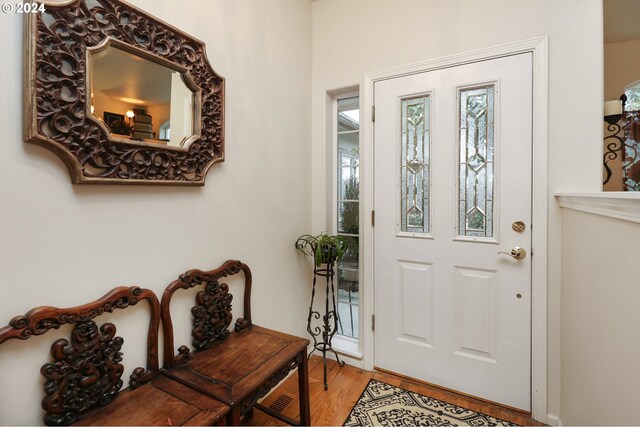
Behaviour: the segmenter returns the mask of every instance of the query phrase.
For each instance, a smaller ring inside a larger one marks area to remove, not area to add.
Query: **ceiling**
[[[604,44],[619,42],[636,39],[640,39],[640,0],[603,0],[604,10]]]

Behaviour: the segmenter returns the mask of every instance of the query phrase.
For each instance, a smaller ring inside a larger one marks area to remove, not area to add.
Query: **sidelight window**
[[[336,191],[337,197],[336,228],[337,234],[346,237],[349,243],[349,249],[343,258],[338,262],[336,271],[338,287],[338,334],[349,338],[358,339],[360,290],[359,285],[359,205],[360,201],[359,146],[359,97],[354,96],[337,99],[337,187]]]

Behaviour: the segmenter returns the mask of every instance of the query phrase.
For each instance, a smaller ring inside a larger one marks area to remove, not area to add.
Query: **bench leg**
[[[309,387],[308,376],[308,368],[307,349],[305,348],[302,355],[302,362],[298,367],[299,396],[300,404],[300,426],[311,426],[310,405]]]
[[[249,420],[253,418],[254,414],[254,408],[252,407],[245,413],[244,418],[245,420]]]
[[[231,409],[227,415],[227,425],[232,426],[240,426],[241,424],[241,418],[240,407],[239,405],[235,405],[231,407]]]

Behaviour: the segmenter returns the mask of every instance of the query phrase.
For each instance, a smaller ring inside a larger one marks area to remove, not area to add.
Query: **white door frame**
[[[362,197],[360,216],[363,220],[361,231],[361,255],[363,295],[363,323],[362,332],[364,369],[372,370],[374,366],[374,334],[372,330],[371,317],[374,312],[374,228],[369,219],[374,206],[374,135],[372,117],[374,83],[378,81],[517,54],[529,52],[533,53],[533,122],[532,126],[533,164],[532,199],[532,284],[531,379],[532,417],[542,422],[547,422],[547,236],[548,192],[547,178],[548,170],[547,158],[548,142],[548,36],[543,36],[521,41],[449,56],[432,60],[365,73],[362,89],[361,106],[361,137],[360,141]]]

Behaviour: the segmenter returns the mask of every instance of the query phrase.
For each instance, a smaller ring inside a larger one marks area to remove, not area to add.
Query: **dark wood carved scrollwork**
[[[103,298],[104,302],[90,306],[83,306],[76,309],[72,309],[62,310],[49,307],[41,307],[33,310],[25,315],[14,317],[9,323],[9,329],[0,330],[8,333],[4,337],[0,333],[0,343],[9,338],[16,338],[25,340],[33,336],[41,335],[52,329],[58,329],[61,325],[88,321],[106,312],[112,312],[116,309],[123,309],[129,306],[135,305],[141,297],[142,290],[138,287],[133,287],[129,288],[119,288],[120,293],[112,292],[119,297],[111,299],[106,296]]]
[[[69,341],[65,339],[57,340],[51,347],[53,362],[42,365],[41,374],[47,379],[44,385],[45,397],[42,402],[42,407],[46,411],[45,420],[46,425],[70,425],[82,414],[93,407],[107,405],[116,395],[124,383],[121,379],[123,371],[121,348],[124,340],[115,336],[116,328],[112,323],[105,323],[99,330],[94,320],[77,323]]]
[[[238,318],[236,321],[234,329],[236,332],[244,329],[250,326],[250,322],[246,319],[242,318]]]
[[[129,386],[134,389],[152,380],[157,374],[157,370],[151,369],[147,369],[140,367],[136,367],[129,377]]]
[[[224,160],[224,79],[213,70],[206,57],[204,43],[124,2],[117,0],[92,0],[89,7],[86,0],[76,0],[69,4],[47,5],[45,13],[27,14],[29,75],[26,79],[27,139],[54,151],[63,159],[71,174],[74,183],[96,183],[204,185],[205,176],[212,164]],[[111,40],[143,53],[149,59],[172,64],[183,72],[197,89],[197,111],[199,135],[186,149],[168,148],[164,146],[138,145],[111,139],[105,128],[92,118],[87,105],[87,50],[103,44]]]
[[[286,365],[276,372],[259,387],[249,395],[246,399],[242,401],[240,409],[242,415],[248,412],[256,403],[259,399],[263,397],[283,380],[286,378],[289,372],[297,368],[302,362],[303,355],[300,353]]]
[[[176,355],[173,359],[173,364],[179,364],[186,361],[190,359],[191,355],[191,351],[189,347],[188,347],[184,345],[178,348],[178,355]]]
[[[147,340],[147,368],[137,367],[130,376],[130,387],[136,387],[151,380],[158,373],[158,332],[160,320],[160,307],[156,296],[151,290],[134,287],[116,287],[98,300],[80,306],[68,308],[59,308],[48,306],[37,307],[21,316],[14,317],[7,326],[0,328],[0,344],[11,339],[25,340],[45,333],[66,324],[75,324],[70,340],[60,338],[51,347],[53,362],[45,364],[40,370],[45,379],[45,397],[42,404],[47,413],[45,423],[53,425],[70,424],[89,408],[108,403],[122,386],[122,354],[120,350],[124,339],[115,336],[116,330],[114,324],[106,323],[99,328],[92,319],[108,312],[133,306],[144,300],[148,302],[151,309]]]
[[[197,305],[192,308],[193,324],[192,336],[194,337],[193,344],[197,350],[203,350],[209,348],[213,342],[227,338],[229,334],[228,328],[232,320],[232,303],[233,295],[229,293],[229,286],[225,283],[220,283],[216,280],[210,281],[203,280],[202,283],[206,283],[205,290],[199,292],[196,296],[196,301]],[[239,331],[249,326],[249,322],[243,318],[237,318],[234,330]]]
[[[229,260],[220,267],[212,271],[191,270],[181,275],[164,290],[161,305],[164,335],[164,367],[168,368],[188,359],[190,351],[188,347],[182,346],[178,349],[179,355],[174,355],[173,330],[170,309],[170,302],[174,292],[180,289],[190,289],[204,284],[204,289],[198,292],[196,296],[196,306],[192,307],[193,325],[193,345],[196,350],[202,350],[210,347],[213,342],[226,338],[229,333],[228,329],[232,320],[232,297],[227,284],[218,282],[221,278],[237,274],[242,271],[245,277],[244,296],[244,316],[236,320],[235,327],[236,332],[251,326],[251,310],[250,299],[252,283],[251,271],[248,266],[239,261]]]
[[[207,272],[204,272],[200,270],[191,270],[179,276],[179,281],[183,282],[182,288],[185,289],[192,288],[203,283],[206,280],[214,281],[225,277],[234,275],[243,270],[243,264],[239,261],[227,261],[221,268]]]
[[[232,320],[232,301],[233,295],[229,293],[229,286],[225,283],[220,284],[217,280],[205,282],[205,289],[197,293],[196,298],[196,305],[191,310],[193,317],[193,328],[192,332],[193,340],[193,346],[198,350],[203,350],[209,348],[213,342],[227,338],[229,334],[228,328]]]

